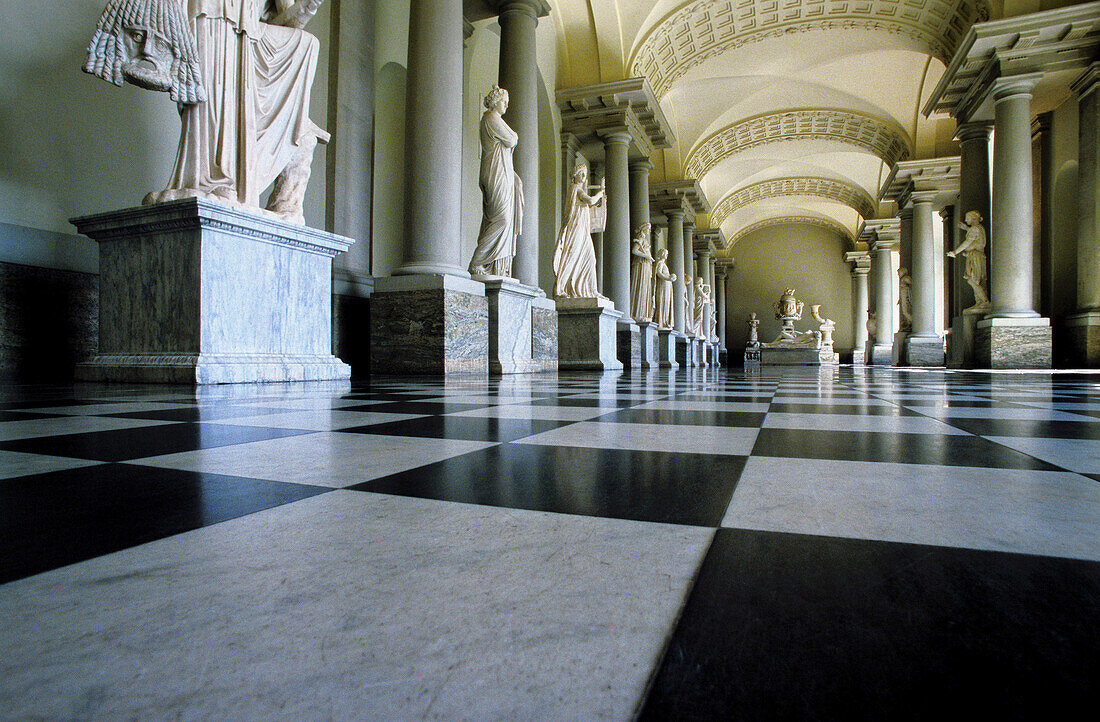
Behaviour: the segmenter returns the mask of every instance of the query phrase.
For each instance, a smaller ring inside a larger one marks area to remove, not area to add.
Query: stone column
[[[876,333],[867,363],[877,365],[891,365],[893,358],[893,323],[894,309],[893,276],[891,259],[893,244],[877,242],[872,247],[872,270],[875,288]]]
[[[990,245],[994,241],[990,231],[989,143],[992,126],[987,123],[977,122],[970,122],[959,125],[955,136],[961,143],[960,168],[959,217],[963,218],[968,211],[976,210],[981,214]],[[972,290],[964,279],[961,269],[955,268],[955,292],[959,301],[960,311],[975,304]],[[990,251],[987,245],[987,257]]]
[[[593,242],[596,259],[597,288],[604,294],[604,232],[593,233]],[[591,184],[596,185],[605,178],[605,171],[603,163],[595,161],[591,163]]]
[[[716,292],[719,344],[721,349],[727,349],[727,328],[726,305],[727,281],[727,272],[723,269],[717,272],[717,288]]]
[[[943,340],[936,327],[936,281],[935,264],[938,260],[935,253],[935,242],[933,224],[933,204],[936,193],[929,191],[912,193],[911,293],[912,319],[911,333],[906,343],[905,362],[912,366],[942,366],[944,362]]]
[[[604,235],[604,293],[627,318],[630,307],[630,216],[628,148],[632,136],[625,130],[604,134],[605,152],[605,166],[608,210],[607,215],[607,224]]]
[[[576,136],[572,133],[563,131],[561,135],[562,169],[562,218],[560,222],[564,223],[569,211],[568,201],[572,183],[573,174],[579,162],[583,160],[579,153],[580,144]],[[592,167],[589,172],[594,176],[596,168]]]
[[[1049,319],[1039,317],[1033,305],[1034,247],[1031,154],[1031,92],[1042,74],[997,78],[991,91],[994,103],[996,141],[991,211],[992,215],[991,310],[984,320],[977,322],[975,337],[976,361],[979,365],[1000,368],[1050,367],[1051,363],[1051,332]]]
[[[462,126],[457,120],[462,117],[463,85],[463,17],[461,4],[448,0],[411,0],[409,37],[406,115],[407,121],[405,203],[405,243],[403,263],[394,275],[433,274],[470,278],[463,264],[460,228],[461,214]]]
[[[1074,361],[1091,367],[1100,366],[1100,174],[1100,122],[1097,117],[1100,112],[1097,89],[1100,84],[1100,63],[1095,63],[1072,85],[1079,98],[1079,144],[1077,266],[1077,313],[1066,319],[1074,349]]]
[[[708,309],[708,340],[709,338],[709,329],[715,326],[715,322],[717,319],[717,300],[718,294],[717,281],[716,258],[711,255],[708,258],[708,283],[711,289],[711,293],[712,301]]]
[[[630,207],[630,223],[631,235],[642,224],[651,220],[650,211],[649,178],[653,165],[648,159],[632,160],[629,165]]]
[[[685,275],[691,274],[691,283],[687,284],[685,288],[685,298],[686,302],[685,311],[685,328],[691,325],[691,319],[693,318],[694,296],[694,276],[695,272],[693,242],[694,244],[694,224],[685,221],[684,234],[684,265]]]
[[[504,119],[520,138],[513,155],[515,171],[522,181],[524,194],[524,210],[522,230],[517,239],[516,255],[513,264],[513,274],[518,281],[529,286],[537,286],[539,273],[539,163],[538,78],[536,30],[542,3],[538,0],[510,0],[502,4],[498,21],[501,29],[499,73],[499,85],[509,92],[509,105]]]
[[[673,286],[673,300],[674,326],[675,330],[682,333],[685,327],[684,320],[683,296],[685,271],[684,238],[685,233],[684,220],[684,213],[680,210],[672,210],[665,213],[668,220],[668,238],[670,271],[677,276]]]
[[[868,337],[867,326],[869,303],[868,274],[870,269],[865,260],[862,264],[858,259],[851,270],[852,286],[852,317],[853,339],[853,363],[864,363],[866,359],[866,348]]]

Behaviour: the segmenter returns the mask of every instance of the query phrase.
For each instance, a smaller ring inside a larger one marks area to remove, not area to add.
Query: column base
[[[660,367],[660,354],[658,346],[659,330],[657,324],[652,322],[639,322],[641,367],[645,369],[654,369]]]
[[[904,361],[906,366],[921,367],[940,367],[945,365],[944,341],[940,336],[911,336],[906,340]]]
[[[717,342],[710,342],[707,344],[708,354],[708,361],[712,367],[717,368],[719,365],[720,350]]]
[[[962,314],[953,319],[952,330],[947,342],[947,365],[951,368],[973,368],[975,364],[975,345],[976,325],[984,316],[985,311],[966,309]]]
[[[489,313],[484,283],[454,276],[410,275],[376,278],[372,300],[370,329],[371,371],[378,374],[421,375],[483,374],[488,373],[489,333]]]
[[[657,345],[658,349],[658,362],[661,368],[679,368],[680,364],[678,358],[678,332],[670,329],[659,329]]]
[[[854,348],[852,352],[852,363],[855,365],[861,365],[865,364],[866,360],[866,350],[863,348]]]
[[[907,340],[910,334],[908,331],[897,331],[893,337],[892,352],[892,361],[894,365],[901,366],[905,365],[905,349]]]
[[[674,341],[675,345],[675,358],[677,366],[686,368],[692,366],[691,338],[678,331],[675,331]]]
[[[987,318],[977,322],[975,333],[975,361],[979,367],[999,369],[1052,368],[1052,331],[1049,318]]]
[[[556,304],[547,298],[541,289],[523,284],[513,279],[494,279],[485,282],[489,324],[488,372],[497,375],[554,371],[558,368],[558,337]]]
[[[881,366],[892,366],[894,362],[893,355],[893,344],[872,344],[868,346],[868,352],[865,361],[866,365]]]
[[[695,367],[706,367],[706,358],[703,343],[703,339],[700,337],[692,337],[692,365]]]
[[[1073,364],[1077,366],[1092,367],[1100,367],[1100,310],[1089,310],[1066,317],[1064,324],[1070,343]]]
[[[638,324],[628,318],[624,318],[618,322],[617,331],[617,357],[624,369],[642,369],[642,351],[641,330]]]
[[[622,312],[614,310],[614,304],[604,299],[587,298],[583,299],[558,299],[556,303],[558,327],[558,365],[560,370],[577,370],[618,371],[623,369],[623,364],[617,359],[618,331],[619,323],[623,316]]]

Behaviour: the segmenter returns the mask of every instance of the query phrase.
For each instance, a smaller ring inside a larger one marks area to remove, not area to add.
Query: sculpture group
[[[749,318],[750,334],[747,346],[751,349],[760,348],[776,350],[787,350],[810,349],[818,352],[817,357],[821,363],[837,363],[837,357],[833,350],[833,336],[836,326],[834,321],[823,316],[820,304],[811,305],[811,315],[819,325],[817,330],[798,331],[795,327],[795,322],[802,319],[804,303],[796,298],[794,289],[789,287],[773,305],[776,320],[782,321],[782,327],[779,335],[773,342],[760,344],[758,334],[759,321],[755,312]]]

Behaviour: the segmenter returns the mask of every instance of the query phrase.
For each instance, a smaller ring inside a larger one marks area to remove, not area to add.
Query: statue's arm
[[[276,0],[278,13],[270,20],[270,24],[279,25],[302,29],[310,22],[321,6],[323,0]]]

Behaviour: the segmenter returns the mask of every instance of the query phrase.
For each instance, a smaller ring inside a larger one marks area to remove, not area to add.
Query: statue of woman
[[[502,117],[508,108],[509,98],[507,90],[494,85],[484,99],[485,110],[480,124],[481,162],[479,182],[483,195],[483,216],[476,249],[469,266],[470,273],[475,277],[511,277],[511,268],[516,249],[516,240],[522,229],[524,199],[521,178],[514,172],[513,153],[518,141],[518,134],[509,127]]]
[[[685,275],[684,282],[682,302],[684,310],[684,333],[690,336],[695,335],[694,318],[691,297],[691,293],[693,286],[693,281],[690,276]]]
[[[959,253],[963,253],[965,257],[964,278],[972,288],[975,298],[974,309],[984,309],[989,307],[990,300],[984,288],[987,278],[985,250],[987,241],[985,229],[981,226],[982,218],[981,213],[973,210],[966,213],[965,222],[960,224],[960,228],[965,231],[965,236],[955,249],[946,253],[948,257],[955,258]]]
[[[667,263],[668,251],[662,248],[658,251],[655,263],[655,269],[654,273],[656,281],[655,298],[655,316],[660,329],[672,329],[674,321],[673,300],[673,283],[677,278],[676,274],[670,273]]]
[[[694,303],[694,311],[693,318],[695,334],[703,337],[706,333],[708,324],[704,323],[705,307],[708,300],[708,287],[705,283],[703,277],[697,276],[695,280]]]
[[[607,299],[598,293],[597,285],[595,253],[591,236],[591,208],[603,202],[606,193],[603,183],[594,194],[589,194],[587,165],[581,162],[574,171],[568,202],[568,217],[558,237],[553,258],[556,280],[554,294],[556,298],[594,298]]]
[[[912,302],[911,298],[912,288],[912,279],[908,269],[903,267],[898,270],[899,280],[899,292],[900,326],[902,331],[910,331],[912,327]]]
[[[651,254],[650,243],[651,223],[645,222],[639,226],[634,235],[631,252],[631,316],[638,322],[648,322],[652,320],[654,311],[653,276],[653,267],[655,260]]]

